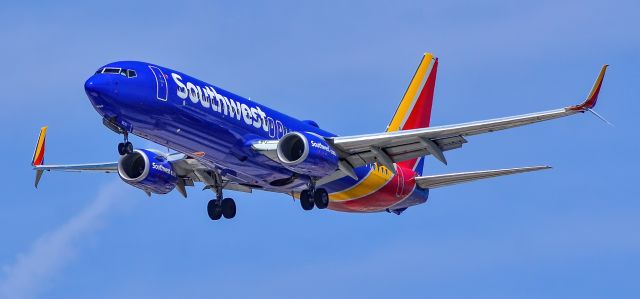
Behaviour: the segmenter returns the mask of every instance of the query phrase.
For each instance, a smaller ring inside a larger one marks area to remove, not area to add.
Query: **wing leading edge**
[[[347,161],[354,167],[374,163],[389,164],[389,161],[398,162],[431,154],[441,161],[446,162],[442,152],[460,147],[467,141],[464,137],[517,127],[544,121],[568,116],[589,111],[595,107],[606,70],[609,65],[604,65],[601,70],[591,91],[584,102],[578,105],[552,110],[515,116],[457,124],[401,131],[362,135],[328,138],[328,142],[334,146],[341,155],[341,158]]]
[[[77,164],[49,165],[44,164],[45,144],[47,126],[41,128],[31,164],[36,173],[34,186],[37,188],[44,171],[86,172],[118,173],[118,162],[93,163]],[[201,182],[205,184],[205,189],[211,188],[214,183],[211,174],[216,170],[202,164],[196,159],[180,153],[166,155],[179,178],[177,186],[178,191],[186,198],[187,196],[185,186],[194,186],[193,182]],[[227,178],[221,178],[223,189],[252,193],[252,188]]]
[[[112,173],[117,172],[117,162],[95,163],[79,164],[57,165],[44,165],[46,135],[48,127],[45,126],[41,128],[31,164],[36,171],[36,175],[34,185],[37,188],[44,172],[45,171],[57,171],[80,172],[88,171],[91,172],[101,172]]]

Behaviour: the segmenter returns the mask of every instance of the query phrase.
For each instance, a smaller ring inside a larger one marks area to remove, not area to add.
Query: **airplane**
[[[286,194],[298,200],[303,210],[324,209],[346,212],[387,212],[401,215],[407,208],[427,202],[430,189],[494,177],[548,169],[549,165],[433,175],[423,175],[425,157],[429,155],[447,165],[444,152],[462,147],[468,137],[592,111],[597,102],[607,65],[603,66],[588,96],[581,104],[542,112],[450,125],[430,127],[430,123],[438,61],[431,53],[425,52],[385,132],[351,136],[340,136],[324,130],[314,120],[299,120],[233,93],[180,72],[150,63],[135,61],[112,62],[99,68],[84,84],[85,92],[107,128],[124,137],[118,145],[119,158],[117,162],[62,165],[44,165],[46,126],[41,129],[31,164],[36,172],[35,185],[36,189],[45,171],[100,172],[117,173],[124,182],[144,191],[147,195],[168,193],[175,189],[186,199],[187,187],[199,182],[216,194],[208,203],[207,214],[213,220],[236,217],[236,202],[231,198],[224,197],[223,192],[229,190],[251,193],[256,190]],[[128,138],[130,133],[174,151],[167,153],[154,149],[134,148]]]

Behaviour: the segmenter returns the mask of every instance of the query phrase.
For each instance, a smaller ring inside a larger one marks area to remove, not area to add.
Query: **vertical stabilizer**
[[[434,92],[438,63],[438,59],[430,53],[425,53],[404,95],[392,119],[387,128],[387,132],[397,131],[429,127],[430,123]],[[424,157],[420,158],[414,159],[397,163],[405,167],[414,169],[421,175]]]

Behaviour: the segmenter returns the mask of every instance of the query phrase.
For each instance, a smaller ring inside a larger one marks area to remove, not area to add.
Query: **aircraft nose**
[[[86,81],[84,86],[87,94],[94,96],[106,95],[110,93],[113,87],[110,81],[102,75],[93,75]]]

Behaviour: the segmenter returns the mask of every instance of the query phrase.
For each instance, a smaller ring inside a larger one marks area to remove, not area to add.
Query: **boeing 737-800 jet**
[[[509,117],[444,126],[430,127],[430,121],[438,63],[438,59],[428,52],[423,57],[385,132],[353,136],[338,136],[322,129],[313,120],[299,120],[220,88],[177,71],[149,63],[133,61],[114,62],[101,67],[85,83],[84,87],[91,104],[102,117],[105,126],[124,137],[118,148],[119,158],[118,162],[67,165],[45,165],[44,161],[46,126],[41,129],[32,163],[36,173],[36,188],[44,171],[85,171],[117,173],[123,181],[148,193],[165,194],[176,188],[182,196],[187,197],[186,187],[198,182],[215,192],[215,198],[209,201],[207,210],[210,219],[233,218],[236,214],[235,200],[222,196],[225,190],[248,192],[259,190],[281,193],[298,198],[303,210],[326,209],[348,212],[388,212],[400,214],[409,207],[427,202],[430,189],[486,178],[546,169],[550,167],[539,166],[435,175],[422,175],[425,156],[429,155],[446,164],[444,152],[462,147],[468,136],[496,131],[591,111],[596,104],[607,65],[603,66],[591,91],[582,104],[554,110]],[[128,140],[130,133],[176,151],[170,154],[152,149],[135,149]]]

